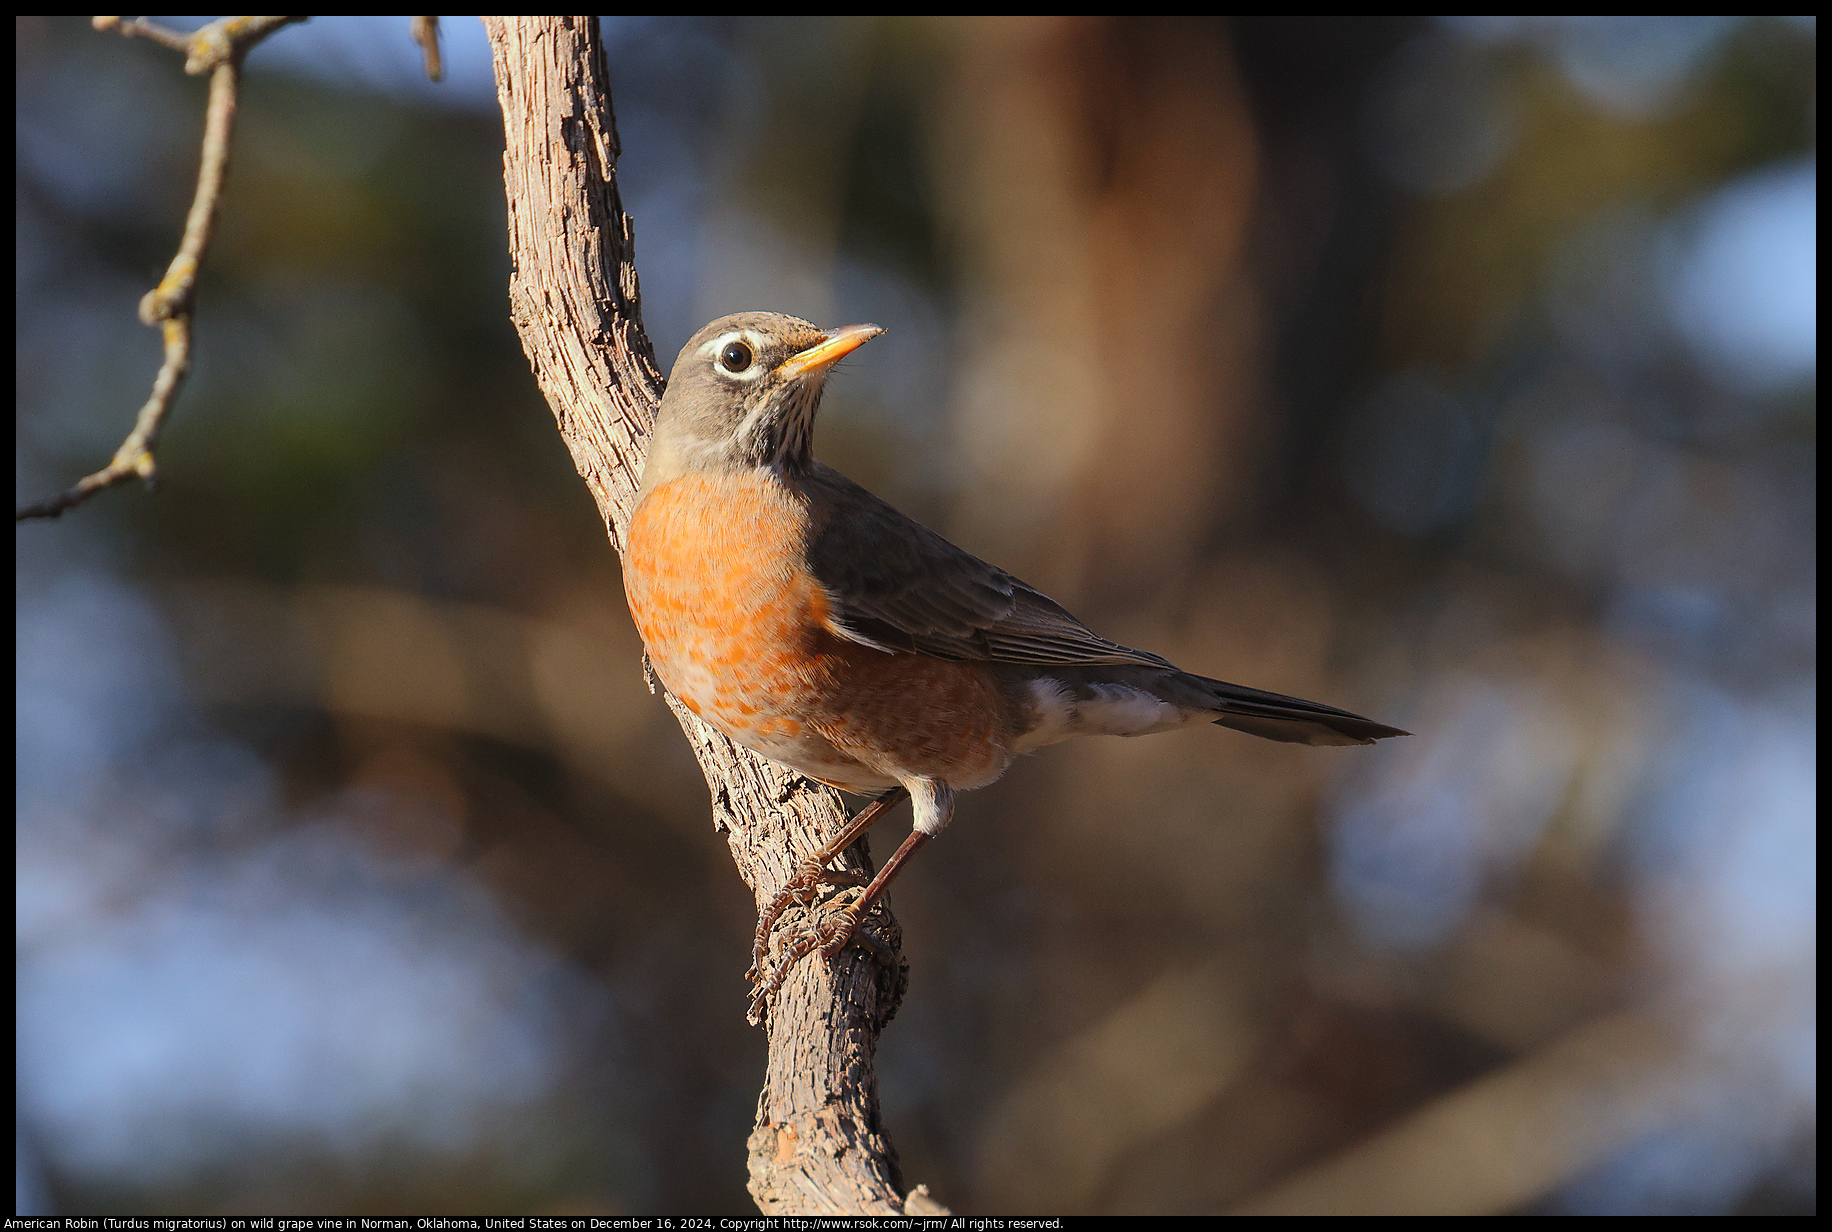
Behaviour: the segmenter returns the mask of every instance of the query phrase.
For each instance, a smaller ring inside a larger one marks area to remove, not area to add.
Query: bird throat
[[[813,425],[822,390],[823,381],[804,379],[790,383],[773,392],[763,403],[749,413],[734,431],[731,440],[736,456],[757,465],[799,471],[807,470],[812,464]]]

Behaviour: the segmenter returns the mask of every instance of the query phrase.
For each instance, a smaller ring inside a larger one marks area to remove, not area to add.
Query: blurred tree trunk
[[[1251,477],[1269,435],[1256,412],[1261,374],[1259,294],[1245,261],[1247,233],[1259,195],[1261,157],[1227,24],[1218,19],[1051,17],[970,19],[943,24],[954,70],[938,94],[936,165],[946,227],[964,256],[963,351],[954,415],[965,482],[954,529],[985,554],[1085,615],[1109,596],[1156,590],[1186,575],[1217,527],[1252,503]]]
[[[621,550],[663,381],[642,325],[631,221],[622,209],[615,179],[619,147],[598,20],[590,17],[485,17],[504,116],[512,318],[577,468],[591,490],[613,544]],[[749,1147],[750,1192],[767,1214],[900,1214],[907,1208],[896,1155],[880,1124],[874,1062],[877,1039],[900,1001],[908,968],[886,969],[861,948],[849,947],[832,961],[813,959],[796,964],[768,1016],[769,1069]],[[843,822],[841,797],[734,746],[668,697],[713,792],[715,827],[726,835],[739,870],[761,906],[771,900],[801,858]],[[900,933],[888,916],[881,929],[887,943],[900,946]],[[938,1209],[922,1195],[911,1195],[910,1211]],[[867,867],[861,844],[846,857],[857,869]]]

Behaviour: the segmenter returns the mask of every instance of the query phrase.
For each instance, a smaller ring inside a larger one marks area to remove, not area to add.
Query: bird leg
[[[825,867],[862,836],[880,817],[908,794],[906,788],[897,785],[863,807],[849,819],[835,838],[801,862],[797,870],[760,915],[754,939],[752,965],[746,976],[754,982],[762,981],[769,936],[780,916],[791,905],[807,905],[815,900],[823,884],[857,884],[864,879],[858,874],[836,872]],[[780,976],[772,982],[772,991],[780,982]]]
[[[912,831],[857,899],[841,910],[831,914],[814,930],[822,955],[831,957],[857,935],[864,914],[883,893],[902,867],[933,836],[918,830]]]
[[[759,1021],[770,999],[781,986],[793,965],[817,949],[826,957],[831,957],[856,938],[888,967],[893,959],[882,944],[861,929],[863,917],[906,863],[933,836],[920,830],[913,830],[858,897],[844,908],[831,913],[810,931],[788,946],[767,980],[759,979],[759,985],[752,999],[749,1016],[752,1022]]]

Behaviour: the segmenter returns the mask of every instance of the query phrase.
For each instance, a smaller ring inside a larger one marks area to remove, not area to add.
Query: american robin
[[[1185,673],[1161,657],[1102,639],[1043,593],[956,546],[811,456],[813,424],[826,377],[836,362],[884,331],[872,324],[828,330],[783,314],[743,313],[718,319],[697,332],[679,354],[662,399],[628,536],[623,572],[628,601],[655,675],[688,709],[744,747],[845,792],[880,795],[809,859],[759,919],[752,972],[762,1004],[791,964],[817,947],[832,955],[858,932],[860,918],[916,850],[948,825],[956,793],[990,785],[1023,753],[1081,734],[1145,735],[1210,722],[1273,740],[1320,745],[1364,744],[1405,733],[1336,708]],[[859,897],[788,948],[769,977],[763,971],[771,928],[790,902],[810,902],[821,882],[839,880],[825,868],[906,792],[913,801],[914,829]]]

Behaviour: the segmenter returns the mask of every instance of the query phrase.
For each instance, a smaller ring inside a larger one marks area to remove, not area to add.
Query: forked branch
[[[149,396],[136,416],[134,426],[107,466],[87,476],[63,492],[16,510],[16,521],[56,518],[100,491],[137,477],[153,487],[157,476],[155,446],[191,364],[191,324],[197,278],[216,225],[236,115],[242,60],[250,49],[282,26],[306,18],[270,16],[221,18],[188,35],[159,27],[141,18],[93,17],[93,27],[151,41],[186,54],[185,73],[211,76],[198,181],[180,245],[159,284],[142,298],[138,309],[141,321],[162,331],[164,355]]]

